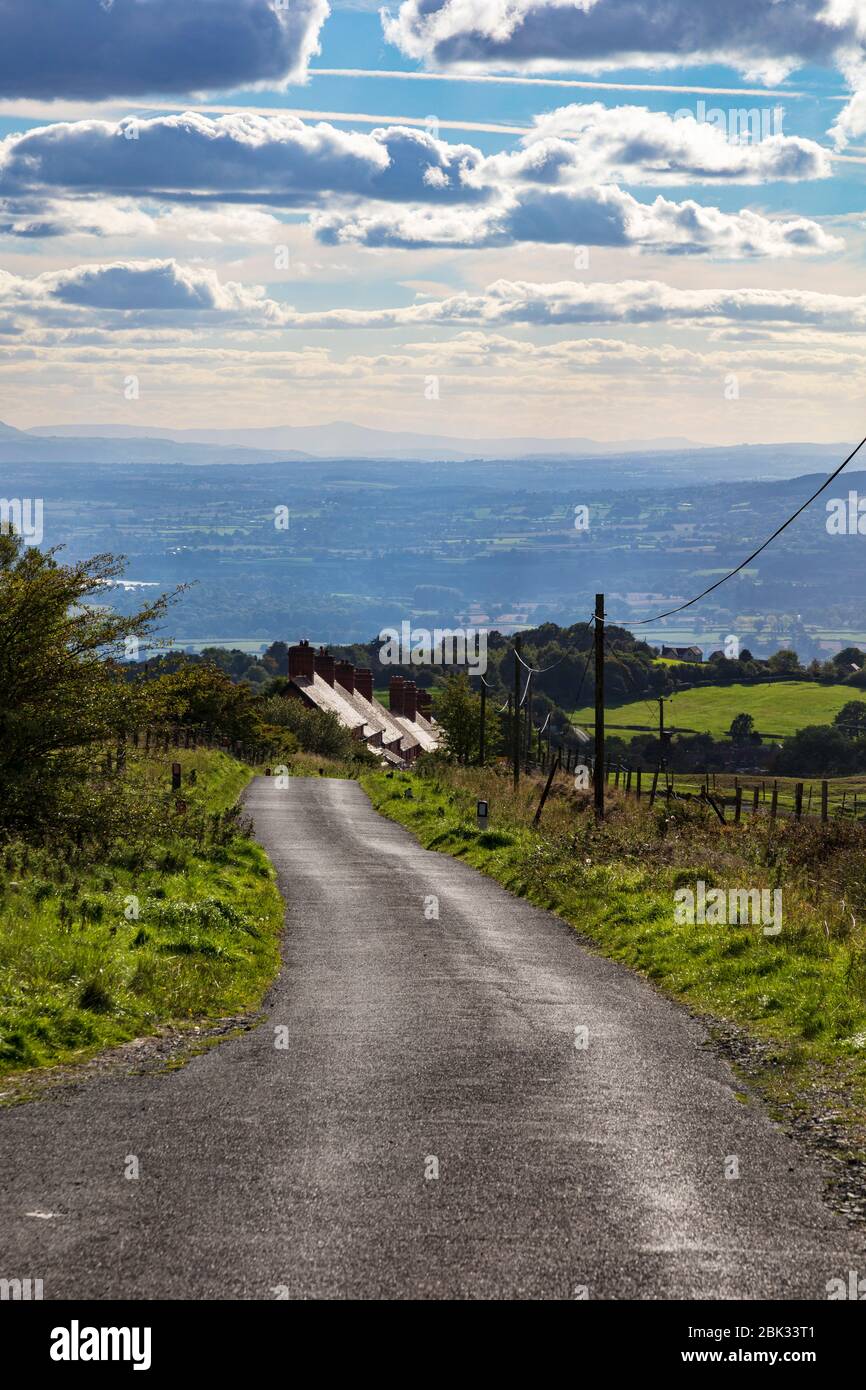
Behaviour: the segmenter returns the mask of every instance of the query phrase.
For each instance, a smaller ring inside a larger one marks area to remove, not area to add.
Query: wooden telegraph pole
[[[604,716],[604,594],[596,594],[595,615],[595,743],[594,798],[595,816],[597,821],[603,820],[605,812],[605,739]]]
[[[480,734],[479,737],[479,764],[483,767],[485,760],[486,712],[487,684],[482,675],[481,682]]]
[[[512,744],[513,762],[513,784],[516,790],[519,783],[520,772],[520,659],[521,640],[519,634],[515,634],[514,643],[514,686],[513,709]]]

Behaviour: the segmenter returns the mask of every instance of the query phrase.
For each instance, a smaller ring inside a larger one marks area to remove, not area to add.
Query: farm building
[[[700,647],[692,645],[683,647],[675,646],[662,646],[660,655],[664,658],[696,663],[703,663],[703,651]]]
[[[390,710],[374,698],[372,670],[356,667],[349,661],[336,661],[323,647],[316,651],[306,639],[288,648],[288,677],[287,696],[303,700],[308,706],[330,712],[359,740],[363,740],[387,765],[408,767],[422,751],[433,751],[439,744],[439,731],[431,712],[432,701],[428,690],[419,690],[416,683],[395,675],[390,681]]]

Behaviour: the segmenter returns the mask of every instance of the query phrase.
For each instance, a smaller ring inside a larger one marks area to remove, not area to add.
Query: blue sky
[[[65,31],[50,27],[51,0],[0,1],[0,418],[17,425],[105,422],[167,426],[322,423],[336,418],[430,433],[576,435],[608,439],[684,435],[709,443],[844,439],[859,432],[863,400],[866,287],[863,271],[866,157],[866,20],[853,0],[732,0],[707,12],[621,0],[586,0],[582,8],[552,0],[488,0],[476,6],[406,0],[384,25],[374,7],[256,0],[64,0]],[[744,140],[739,112],[762,120]]]

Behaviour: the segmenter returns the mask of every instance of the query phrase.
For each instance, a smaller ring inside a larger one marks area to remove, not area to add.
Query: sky
[[[866,0],[442,0],[408,0],[387,10],[355,0],[0,0],[0,420],[17,427],[97,423],[184,428],[324,424],[334,420],[435,435],[585,437],[606,441],[684,437],[706,444],[852,440],[866,432]]]

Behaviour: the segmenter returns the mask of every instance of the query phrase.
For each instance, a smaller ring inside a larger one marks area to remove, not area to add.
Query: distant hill
[[[531,456],[579,456],[679,450],[698,447],[683,437],[644,440],[632,439],[609,444],[586,438],[497,437],[473,438],[434,435],[372,428],[340,421],[320,426],[283,426],[243,429],[175,429],[117,425],[44,426],[27,432],[34,436],[91,437],[136,439],[144,436],[219,447],[301,451],[324,458],[511,458]]]
[[[117,438],[110,435],[91,434],[86,428],[82,433],[56,434],[53,430],[21,431],[0,422],[0,464],[23,463],[70,463],[185,464],[202,465],[247,463],[252,464],[278,461],[309,461],[311,455],[295,450],[242,448],[172,440],[169,436],[156,436],[146,429],[128,437]]]
[[[587,481],[629,482],[654,475],[657,485],[677,485],[685,481],[785,480],[812,470],[828,472],[851,449],[849,444],[790,443],[774,445],[703,446],[679,437],[601,442],[586,438],[490,437],[480,439],[372,429],[345,421],[321,426],[283,426],[242,429],[175,429],[147,425],[99,424],[40,426],[23,432],[0,423],[0,464],[18,462],[243,464],[363,461],[373,463],[425,462],[448,470],[451,464],[526,468],[526,483],[540,484],[544,475],[557,478],[565,466],[582,466]]]

